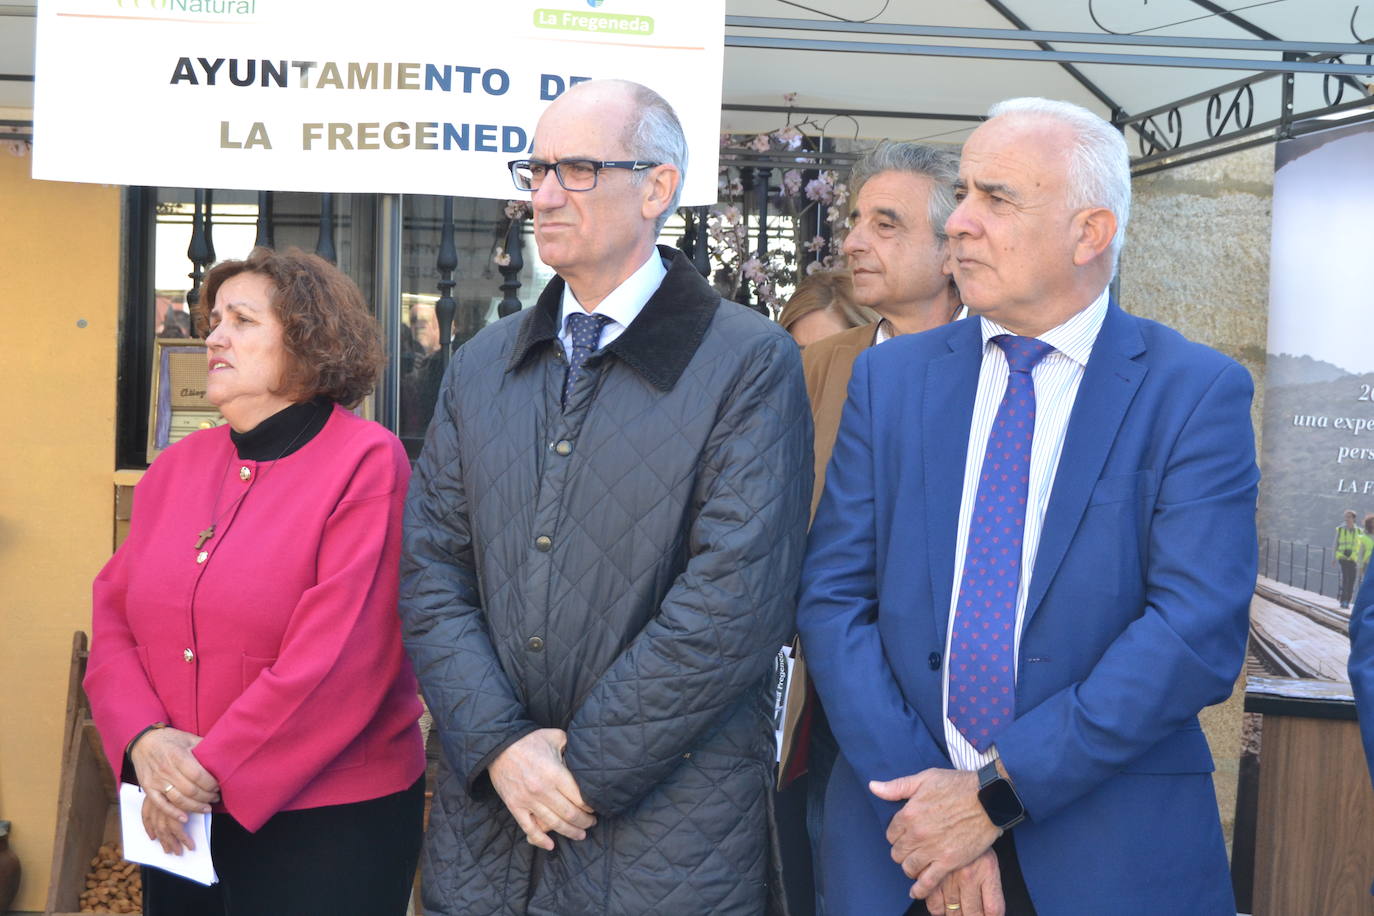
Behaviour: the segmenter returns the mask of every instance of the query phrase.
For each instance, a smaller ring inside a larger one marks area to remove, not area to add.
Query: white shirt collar
[[[667,272],[658,249],[654,247],[645,263],[605,297],[592,311],[611,319],[611,323],[603,330],[601,338],[602,346],[610,342],[634,320],[661,284]],[[563,292],[559,327],[561,337],[567,335],[567,316],[575,312],[583,312],[583,307],[566,283]]]
[[[1038,339],[1053,346],[1056,351],[1075,361],[1081,366],[1086,366],[1107,311],[1109,300],[1109,288],[1105,287],[1096,299],[1088,306],[1061,324],[1039,335]],[[980,316],[982,336],[985,350],[993,337],[1013,333],[988,319]]]
[[[880,318],[878,322],[874,342],[875,346],[891,340],[897,335],[891,322],[886,318]],[[955,311],[950,320],[950,323],[963,319],[969,314],[967,306],[960,305]]]

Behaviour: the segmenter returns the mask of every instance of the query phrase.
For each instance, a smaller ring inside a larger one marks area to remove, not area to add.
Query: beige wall
[[[1138,178],[1134,184],[1134,207],[1121,265],[1121,301],[1126,311],[1162,322],[1242,362],[1257,381],[1254,414],[1257,437],[1263,394],[1267,324],[1273,160],[1273,146],[1266,146]],[[1226,836],[1230,838],[1234,822],[1244,688],[1244,675],[1229,701],[1205,711],[1202,719],[1217,761],[1215,781]]]
[[[119,263],[119,193],[116,188],[30,180],[31,157],[17,157],[0,144],[0,390],[0,656],[0,818],[12,820],[11,846],[23,860],[24,876],[15,910],[41,910],[45,903],[53,838],[71,636],[75,628],[89,629],[90,581],[111,552]]]

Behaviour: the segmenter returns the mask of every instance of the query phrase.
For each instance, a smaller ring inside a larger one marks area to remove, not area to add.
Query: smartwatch
[[[985,765],[978,770],[979,784],[978,798],[991,822],[1002,831],[1010,829],[1025,819],[1026,813],[1024,806],[1011,783],[998,772],[996,760]]]

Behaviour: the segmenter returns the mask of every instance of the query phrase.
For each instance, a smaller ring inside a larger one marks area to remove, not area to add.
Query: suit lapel
[[[931,579],[932,615],[939,644],[943,645],[947,625],[954,571],[957,527],[971,421],[982,357],[981,321],[973,319],[959,323],[959,331],[951,336],[948,343],[951,352],[930,360],[927,365],[921,416],[921,436],[924,476],[929,575]]]
[[[1128,408],[1148,370],[1146,366],[1133,358],[1145,352],[1144,342],[1135,319],[1120,310],[1113,301],[1110,306],[1094,346],[1077,393],[1047,510],[1024,614],[1023,631],[1028,627],[1065,555],[1068,546],[1076,532]]]

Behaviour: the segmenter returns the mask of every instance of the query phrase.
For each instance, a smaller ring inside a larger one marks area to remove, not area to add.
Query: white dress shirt
[[[591,313],[604,315],[611,320],[602,329],[598,349],[606,347],[625,331],[659,287],[667,273],[667,269],[656,246],[646,262],[604,298]],[[566,357],[571,358],[571,334],[566,320],[571,313],[586,311],[565,282],[561,305],[559,338]]]
[[[878,323],[874,345],[880,344],[892,339],[897,335],[888,319],[882,318]],[[968,315],[968,311],[967,307],[962,305],[957,309],[950,321],[960,320]]]
[[[1013,674],[1019,675],[1019,649],[1028,592],[1046,512],[1071,415],[1084,370],[1106,314],[1109,297],[1105,288],[1094,302],[1062,324],[1037,337],[1055,348],[1034,367],[1032,376],[1036,397],[1036,415],[1032,446],[1020,578],[1016,604]],[[944,656],[949,657],[972,514],[990,431],[1010,376],[1004,351],[990,339],[1010,332],[986,318],[980,318],[983,342],[983,354],[969,438],[956,540],[955,570]],[[948,719],[949,667],[946,663],[942,676],[942,709],[946,742],[955,768],[973,771],[997,757],[995,745],[981,755]]]

